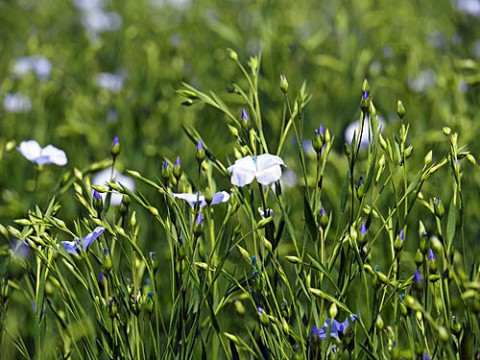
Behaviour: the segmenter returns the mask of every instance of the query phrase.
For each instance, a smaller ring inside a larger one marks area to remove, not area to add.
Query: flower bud
[[[177,156],[177,157],[173,170],[173,174],[177,181],[180,179],[182,173],[180,156]]]
[[[231,60],[236,61],[238,60],[238,54],[233,50],[229,48],[227,50],[228,55]]]
[[[113,158],[115,159],[119,154],[120,152],[120,145],[118,136],[115,136],[115,137],[112,143],[111,153]]]
[[[332,303],[329,309],[329,315],[331,319],[335,318],[338,313],[338,309],[336,304],[334,303]]]
[[[419,250],[421,249],[417,249],[417,251],[415,257],[415,262],[418,268],[419,267],[422,265],[422,264],[424,260],[424,254]]]
[[[406,110],[401,100],[398,100],[397,103],[397,113],[400,119],[403,119],[405,115],[406,111]]]
[[[197,145],[196,158],[199,164],[200,164],[204,161],[205,157],[205,148],[204,150],[202,139],[199,139]]]
[[[104,254],[105,256],[103,262],[103,269],[105,273],[105,274],[109,274],[113,266],[113,263],[111,257],[107,248],[104,249]]]
[[[285,75],[281,74],[280,77],[280,88],[283,93],[286,94],[288,93],[288,83],[286,78]]]
[[[244,305],[241,302],[241,301],[236,298],[234,300],[234,304],[235,312],[242,318],[243,318],[246,312]]]
[[[436,197],[434,197],[433,200],[433,205],[435,214],[438,218],[442,218],[445,212],[443,205],[440,199]]]

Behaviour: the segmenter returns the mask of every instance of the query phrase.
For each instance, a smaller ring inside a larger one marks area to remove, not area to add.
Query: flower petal
[[[78,251],[78,246],[76,241],[62,241],[61,243],[65,248],[67,252],[74,255],[78,255],[77,249]]]
[[[27,141],[22,141],[17,149],[26,159],[33,162],[34,160],[40,156],[42,150],[38,142],[34,140],[31,140]]]
[[[195,207],[198,201],[200,208],[206,205],[205,199],[203,195],[186,193],[172,193],[172,196],[183,200],[187,202],[191,207]]]
[[[93,232],[88,234],[87,236],[83,238],[83,245],[85,250],[89,249],[88,248],[93,242],[95,240],[105,231],[105,228],[100,226],[99,226],[95,228]]]
[[[229,200],[230,196],[226,191],[220,191],[222,192],[218,192],[212,195],[212,200],[211,204],[213,205],[218,204],[223,202],[227,202]]]
[[[41,155],[35,162],[39,165],[41,165],[45,163],[52,163],[61,166],[63,166],[67,164],[67,158],[65,152],[51,145],[47,146],[41,150]]]

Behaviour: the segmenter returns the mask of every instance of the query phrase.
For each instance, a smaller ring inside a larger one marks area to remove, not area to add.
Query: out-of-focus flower
[[[120,183],[131,191],[135,191],[135,185],[134,181],[131,177],[118,173],[115,169],[113,172],[113,177],[112,174],[112,169],[113,168],[109,167],[95,174],[95,175],[92,181],[92,185],[97,185],[106,186],[107,182]],[[120,206],[123,196],[122,194],[111,192],[110,205],[113,206]],[[101,193],[104,203],[106,198],[107,194],[105,193]]]
[[[208,204],[205,199],[205,196],[198,193],[197,194],[185,193],[172,193],[173,197],[181,199],[185,201],[193,208],[198,203],[199,208],[203,207]],[[230,196],[226,191],[222,191],[216,193],[212,195],[212,200],[211,204],[214,205],[225,202],[229,200]]]
[[[52,68],[51,62],[46,57],[42,56],[34,56],[32,57],[21,57],[17,59],[13,67],[13,75],[20,78],[26,75],[28,72],[33,71],[40,79],[44,79],[48,78],[51,72]]]
[[[75,239],[72,241],[63,241],[61,242],[64,247],[69,254],[79,255],[78,251],[86,251],[91,244],[105,231],[105,227],[97,226],[92,233],[90,233],[80,241],[79,239]]]
[[[330,333],[330,337],[340,340],[341,336],[345,335],[347,329],[349,328],[350,324],[354,322],[357,318],[357,314],[352,314],[345,319],[344,322],[340,322],[335,319],[327,319],[324,324],[323,328],[318,328],[314,325],[311,333],[312,337],[319,338],[320,340],[324,340],[327,338],[327,334],[328,328],[331,322]]]
[[[277,156],[269,154],[264,154],[256,156],[249,156],[236,160],[234,164],[229,167],[228,171],[232,174],[231,179],[232,184],[241,187],[251,183],[255,178],[261,185],[269,185],[279,180],[282,174],[281,169],[281,165],[285,166],[283,159]]]
[[[96,83],[100,88],[116,93],[120,92],[122,90],[125,76],[124,73],[113,74],[111,73],[98,73],[95,78]]]
[[[7,111],[13,113],[26,113],[30,111],[32,106],[30,98],[28,96],[18,93],[8,93],[5,97],[3,103],[3,108]]]
[[[359,134],[360,130],[360,120],[356,120],[349,125],[346,129],[344,135],[346,144],[347,142],[349,145],[353,138],[355,133]],[[361,137],[360,144],[360,148],[368,148],[369,141],[373,141],[373,139],[369,139],[369,135],[372,136],[370,129],[370,119],[365,119],[365,122],[363,126],[363,131]],[[379,116],[378,121],[378,132],[382,129],[385,124],[385,120]]]
[[[454,2],[457,9],[461,12],[462,12],[466,13],[475,17],[480,17],[480,1],[478,0],[457,0]]]
[[[11,244],[11,247],[12,255],[18,258],[25,260],[28,256],[30,252],[30,247],[27,242],[18,239],[14,239]]]
[[[423,92],[429,88],[433,87],[435,85],[436,79],[436,74],[434,70],[432,69],[427,69],[422,71],[414,78],[409,79],[408,84],[409,88],[417,92]]]
[[[51,163],[56,165],[63,166],[67,164],[67,158],[65,152],[51,145],[48,145],[43,149],[36,140],[22,141],[17,149],[27,160],[28,160],[40,166]]]

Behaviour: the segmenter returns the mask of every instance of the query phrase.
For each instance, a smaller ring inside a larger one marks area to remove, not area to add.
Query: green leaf
[[[313,241],[316,241],[318,237],[318,226],[315,220],[312,209],[311,209],[310,205],[306,196],[304,196],[304,214],[308,232],[310,236]]]
[[[450,244],[453,240],[455,234],[456,228],[456,209],[452,199],[450,204],[447,218],[446,231],[446,235],[447,243]]]

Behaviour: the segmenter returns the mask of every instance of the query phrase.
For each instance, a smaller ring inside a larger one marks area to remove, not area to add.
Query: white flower
[[[183,200],[187,202],[190,206],[194,207],[198,202],[200,208],[205,207],[203,206],[207,205],[204,195],[188,193],[172,193],[172,196]],[[227,202],[231,196],[226,192],[222,191],[216,193],[212,195],[212,200],[211,204],[214,205],[224,202]]]
[[[29,97],[18,93],[8,93],[4,99],[3,104],[3,108],[7,111],[13,113],[28,113],[31,109],[31,102]]]
[[[416,78],[410,78],[408,82],[408,86],[413,90],[419,92],[423,92],[430,88],[431,88],[435,85],[436,79],[436,74],[434,70],[432,69],[427,69],[421,71]]]
[[[124,75],[123,73],[118,74],[106,73],[100,73],[95,76],[96,83],[97,85],[102,88],[110,91],[116,93],[121,91],[123,87]]]
[[[51,145],[48,145],[43,149],[36,140],[22,141],[17,149],[26,159],[40,166],[51,163],[56,165],[63,166],[67,164],[67,158],[65,152]]]
[[[96,173],[92,181],[92,185],[97,185],[106,186],[107,182],[113,182],[117,184],[119,183],[121,184],[133,192],[135,189],[135,185],[134,181],[131,177],[121,174],[114,170],[112,179],[112,168],[110,167]],[[121,203],[123,195],[118,193],[111,192],[110,205],[113,206],[119,206]],[[102,198],[104,203],[107,195],[106,193],[101,193]]]
[[[456,0],[455,3],[456,6],[459,11],[469,14],[475,17],[480,17],[480,1],[478,0]]]
[[[269,185],[279,180],[282,174],[281,169],[281,165],[285,166],[283,159],[277,156],[269,154],[264,154],[256,156],[249,156],[236,160],[234,164],[227,169],[232,175],[231,180],[232,184],[241,187],[251,183],[255,178],[261,185]]]
[[[350,144],[353,138],[354,134],[360,132],[360,120],[356,120],[349,125],[346,129],[344,135],[346,144]],[[368,147],[368,144],[371,139],[369,141],[369,136],[372,136],[370,129],[369,119],[365,119],[365,122],[363,127],[363,131],[360,142],[360,148],[364,148]],[[384,126],[385,122],[383,118],[379,117],[378,120],[378,132]]]

